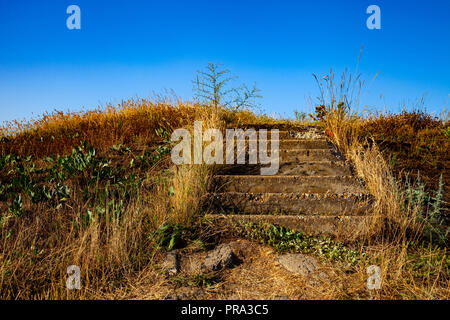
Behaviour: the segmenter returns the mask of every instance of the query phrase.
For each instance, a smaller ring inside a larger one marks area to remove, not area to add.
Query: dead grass
[[[444,197],[446,202],[450,202],[450,176],[448,170],[450,162],[450,156],[448,152],[450,148],[449,123],[443,119],[434,117],[419,110],[414,110],[409,112],[403,111],[398,114],[383,113],[366,117],[360,124],[360,138],[369,138],[377,143],[393,174],[397,180],[405,180],[405,173],[411,179],[415,180],[419,176],[424,183],[427,191],[436,190],[439,185],[439,179],[442,174],[445,191]]]
[[[102,109],[76,113],[54,112],[36,120],[6,123],[0,130],[0,136],[3,136],[0,150],[2,154],[32,155],[38,157],[54,154],[65,154],[82,141],[86,141],[100,152],[113,145],[134,143],[147,144],[158,140],[155,129],[161,128],[171,133],[174,129],[192,125],[194,119],[200,119],[209,112],[198,105],[179,101],[175,103],[168,101],[153,102],[142,99],[125,101],[119,106],[109,105]]]

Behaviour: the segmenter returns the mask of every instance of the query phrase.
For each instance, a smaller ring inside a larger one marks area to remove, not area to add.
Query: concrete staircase
[[[224,165],[214,177],[209,196],[209,204],[215,213],[210,217],[216,220],[251,221],[256,222],[265,221],[310,234],[320,234],[330,236],[353,234],[358,230],[367,229],[371,210],[371,197],[360,180],[354,176],[351,168],[322,133],[313,128],[301,128],[294,130],[279,131],[279,147],[280,165],[278,173],[272,176],[260,176],[261,164],[231,165]]]

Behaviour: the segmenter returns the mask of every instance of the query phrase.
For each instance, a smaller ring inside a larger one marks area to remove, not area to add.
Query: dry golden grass
[[[102,150],[116,144],[127,144],[138,141],[142,144],[156,140],[155,129],[161,128],[171,133],[175,129],[191,125],[195,119],[199,119],[211,112],[202,107],[179,101],[174,105],[169,102],[152,102],[141,98],[141,100],[128,100],[117,106],[108,106],[102,109],[76,113],[66,112],[56,112],[45,115],[40,119],[21,123],[15,122],[9,123],[0,128],[0,136],[4,136],[1,146],[1,154],[33,155],[37,157],[54,154],[65,154],[82,141],[86,141],[96,149]]]
[[[370,115],[360,122],[360,137],[366,137],[375,141],[383,154],[395,178],[404,181],[406,173],[412,179],[416,179],[419,175],[425,186],[426,191],[438,190],[441,174],[443,179],[444,189],[444,200],[450,203],[450,173],[448,169],[450,162],[450,155],[448,151],[450,147],[450,123],[443,118],[434,117],[420,110],[416,110],[409,112],[403,111],[398,114],[384,114]]]
[[[404,197],[399,191],[403,188],[400,182],[396,181],[384,154],[379,150],[378,146],[373,140],[369,140],[364,132],[367,121],[374,121],[360,118],[355,115],[347,114],[331,108],[325,118],[325,124],[330,136],[341,152],[354,164],[356,172],[365,182],[368,190],[374,197],[375,202],[372,222],[368,230],[357,230],[366,236],[366,246],[373,249],[372,253],[381,269],[382,289],[374,292],[374,298],[383,299],[450,299],[448,266],[449,260],[444,248],[442,258],[433,271],[429,269],[429,273],[418,278],[412,275],[413,266],[409,264],[408,253],[417,249],[414,244],[419,240],[424,225],[416,218],[422,208],[418,205],[402,206],[405,201]],[[365,269],[369,264],[367,262],[360,265],[360,278],[367,276]],[[430,249],[426,258],[430,261],[439,256],[437,252]]]

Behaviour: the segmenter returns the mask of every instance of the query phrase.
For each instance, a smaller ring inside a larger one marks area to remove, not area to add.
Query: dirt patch
[[[298,274],[291,272],[279,263],[280,255],[272,248],[246,240],[239,239],[226,244],[234,254],[233,264],[216,272],[200,274],[198,269],[191,268],[196,265],[193,261],[203,261],[214,249],[209,251],[180,254],[181,262],[181,272],[175,277],[168,278],[148,277],[153,283],[140,282],[136,287],[136,283],[132,286],[133,290],[132,298],[128,294],[126,298],[151,299],[191,299],[195,300],[212,299],[259,299],[282,300],[325,299],[334,298],[347,299],[351,296],[361,298],[368,297],[369,293],[364,285],[365,282],[358,278],[357,273],[347,271],[335,264],[312,257],[305,258],[317,260],[316,268],[312,274]],[[191,279],[181,284],[173,279]],[[194,283],[193,279],[198,279],[203,276],[205,281]],[[216,281],[210,281],[213,277]],[[355,283],[362,283],[356,286]]]

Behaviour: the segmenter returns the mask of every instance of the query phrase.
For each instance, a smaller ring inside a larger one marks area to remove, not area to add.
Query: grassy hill
[[[297,291],[305,279],[291,279],[270,262],[275,252],[296,251],[317,255],[329,269],[331,280],[313,286],[312,293],[302,298],[354,299],[359,298],[396,299],[449,299],[448,221],[450,142],[449,123],[418,111],[365,117],[353,115],[335,104],[319,109],[315,119],[277,120],[250,112],[185,102],[129,100],[119,106],[78,113],[56,112],[28,122],[5,124],[0,130],[0,299],[168,298],[174,288],[202,288],[206,294],[202,298],[272,298],[278,293],[294,299],[301,297]],[[177,128],[192,128],[194,120],[202,120],[205,128],[274,126],[286,129],[309,125],[325,130],[331,140],[353,165],[375,198],[374,236],[356,241],[320,240],[267,225],[217,226],[204,218],[209,209],[202,204],[209,182],[218,166],[196,165],[174,166],[170,159],[170,134]],[[239,268],[206,275],[166,277],[159,266],[166,251],[176,248],[184,252],[204,252],[220,242],[250,239],[249,255]],[[367,265],[378,264],[382,270],[382,289],[371,293],[365,288]],[[67,267],[71,265],[81,266],[82,284],[81,290],[66,290]],[[283,283],[290,283],[282,293],[279,287]],[[257,279],[268,279],[263,286]]]

